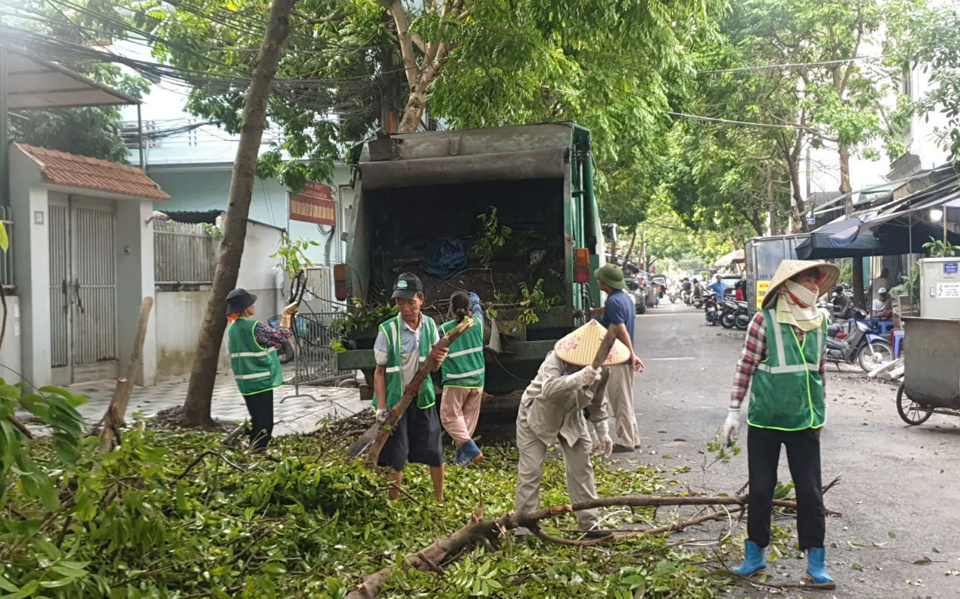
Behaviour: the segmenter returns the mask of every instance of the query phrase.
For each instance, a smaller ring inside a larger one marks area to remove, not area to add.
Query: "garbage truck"
[[[478,293],[485,311],[486,392],[496,395],[524,389],[558,339],[588,320],[589,308],[600,306],[600,291],[591,273],[603,262],[603,241],[594,188],[595,175],[589,130],[573,123],[549,123],[486,129],[395,134],[366,142],[360,151],[352,206],[348,208],[345,263],[334,266],[336,296],[350,305],[347,324],[341,323],[341,344],[337,358],[340,370],[361,370],[367,383],[361,387],[362,397],[370,398],[375,362],[372,350],[379,323],[390,315],[392,285],[400,273],[411,272],[422,278],[425,295],[422,313],[440,323],[446,321],[450,295],[459,290]]]

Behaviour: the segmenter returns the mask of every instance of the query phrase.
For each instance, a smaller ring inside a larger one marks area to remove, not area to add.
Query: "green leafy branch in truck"
[[[489,268],[491,262],[502,250],[511,238],[513,231],[511,227],[500,224],[496,207],[490,206],[487,212],[479,214],[476,218],[483,223],[483,229],[480,238],[474,245],[472,249],[474,256],[478,258],[484,268]]]
[[[369,306],[357,297],[350,300],[352,309],[340,317],[333,320],[329,328],[332,332],[340,337],[339,341],[341,348],[345,337],[351,332],[375,330],[381,323],[397,314],[397,306],[388,304],[381,304]],[[331,344],[332,349],[339,351],[337,347]]]
[[[278,258],[278,264],[283,271],[292,279],[296,277],[298,272],[304,267],[312,265],[312,261],[306,256],[306,250],[313,246],[319,246],[319,241],[302,239],[292,240],[288,235],[284,234],[280,242],[278,249],[274,254],[270,255],[271,258]]]

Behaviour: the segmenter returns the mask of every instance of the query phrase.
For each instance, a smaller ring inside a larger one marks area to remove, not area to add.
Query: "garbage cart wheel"
[[[933,413],[929,410],[925,410],[917,403],[906,397],[902,382],[897,393],[897,410],[902,420],[910,425],[918,425],[927,421]]]

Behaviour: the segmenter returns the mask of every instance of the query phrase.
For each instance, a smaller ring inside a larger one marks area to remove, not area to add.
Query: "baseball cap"
[[[423,287],[420,278],[411,273],[407,272],[399,275],[393,287],[392,299],[413,299],[418,294],[423,294]]]
[[[880,287],[882,288],[879,288],[877,293],[879,294],[883,294],[887,293],[887,289],[884,287]]]

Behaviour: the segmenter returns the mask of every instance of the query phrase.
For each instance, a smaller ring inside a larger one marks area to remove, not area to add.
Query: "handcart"
[[[912,317],[904,317],[905,329],[909,335],[909,345],[904,354],[904,377],[897,394],[897,409],[900,416],[908,425],[921,425],[934,414],[960,416],[960,321]]]

